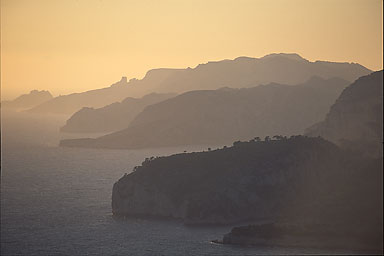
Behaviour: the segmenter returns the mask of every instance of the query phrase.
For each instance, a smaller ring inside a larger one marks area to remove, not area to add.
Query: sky
[[[34,89],[48,90],[55,96],[109,86],[124,76],[141,79],[149,69],[162,67],[175,68],[194,67],[200,63],[225,59],[233,59],[239,56],[260,57],[270,53],[297,53],[310,61],[323,60],[345,62],[357,62],[373,70],[383,69],[382,48],[383,1],[377,0],[151,0],[1,0],[1,99],[10,99]]]

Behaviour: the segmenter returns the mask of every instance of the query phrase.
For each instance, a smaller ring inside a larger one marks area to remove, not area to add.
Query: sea
[[[130,173],[134,166],[139,165],[146,157],[171,155],[176,153],[206,150],[204,146],[162,148],[139,150],[116,150],[73,148],[58,147],[60,139],[82,137],[87,136],[83,134],[63,134],[58,131],[68,116],[58,115],[41,115],[3,110],[1,120],[1,255],[128,255],[235,255],[330,254],[352,254],[356,252],[345,250],[322,250],[311,248],[294,248],[251,246],[246,247],[211,243],[215,239],[222,239],[223,235],[229,232],[233,226],[187,226],[177,220],[162,220],[139,218],[116,219],[111,212],[111,198],[113,184],[126,173]],[[99,134],[86,135],[91,137]]]

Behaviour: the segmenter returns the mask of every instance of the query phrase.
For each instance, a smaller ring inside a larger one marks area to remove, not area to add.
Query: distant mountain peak
[[[145,78],[149,77],[150,76],[157,75],[159,73],[172,72],[176,70],[180,70],[181,69],[173,68],[153,68],[155,69],[151,69],[147,71],[144,77]]]
[[[236,60],[249,61],[255,60],[255,58],[244,56],[240,56],[234,59],[236,62]]]
[[[295,53],[273,53],[271,54],[265,55],[265,56],[261,58],[264,59],[279,57],[284,57],[292,60],[303,61],[308,61],[308,60],[300,56],[299,54]]]
[[[40,90],[32,90],[27,94],[23,94],[11,101],[2,101],[2,106],[5,107],[17,109],[23,109],[33,107],[49,100],[53,98],[53,97],[49,91],[44,90],[38,91]]]
[[[157,69],[152,69],[147,71],[147,72],[142,80],[151,81],[161,81],[165,79],[174,73],[180,71],[184,70],[183,69],[165,68],[155,68]]]

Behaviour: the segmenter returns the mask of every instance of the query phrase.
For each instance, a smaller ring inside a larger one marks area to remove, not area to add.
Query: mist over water
[[[34,0],[0,0],[1,59],[0,136],[0,255],[12,256],[155,255],[200,255],[226,256],[261,255],[338,255],[383,254],[383,126],[382,1],[351,0],[347,1],[259,0],[255,1],[215,0],[156,1]]]
[[[245,255],[268,254],[325,253],[327,252],[309,248],[253,247],[224,246],[210,243],[211,240],[216,239],[229,232],[232,226],[210,227],[188,227],[178,221],[148,220],[134,218],[122,220],[113,218],[111,211],[111,196],[113,183],[143,161],[145,157],[166,155],[187,150],[188,152],[207,149],[201,146],[139,150],[113,150],[62,148],[57,146],[59,139],[64,136],[57,131],[65,118],[58,116],[44,117],[33,115],[2,113],[2,174],[1,197],[1,255]],[[354,253],[341,251],[339,253]]]

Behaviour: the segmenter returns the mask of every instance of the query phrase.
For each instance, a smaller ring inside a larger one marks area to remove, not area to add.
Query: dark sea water
[[[145,157],[167,155],[185,150],[190,151],[202,150],[201,147],[189,147],[143,150],[108,150],[61,148],[57,146],[59,139],[65,135],[59,134],[58,127],[63,124],[63,117],[47,117],[3,113],[2,122],[1,233],[1,255],[235,255],[280,254],[337,254],[354,253],[346,251],[325,251],[308,248],[256,247],[243,247],[212,244],[210,240],[222,238],[223,234],[228,233],[232,227],[187,227],[178,221],[150,220],[136,218],[121,220],[113,218],[111,211],[111,195],[113,183],[135,166],[141,163]]]

